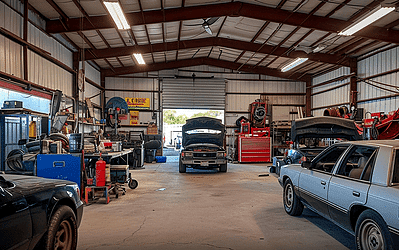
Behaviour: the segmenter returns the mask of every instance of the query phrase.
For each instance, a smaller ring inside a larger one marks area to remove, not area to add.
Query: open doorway
[[[164,147],[171,148],[175,150],[180,150],[181,146],[182,138],[182,127],[186,122],[187,119],[204,116],[209,117],[220,119],[224,124],[224,110],[219,110],[197,109],[163,109],[163,129]]]

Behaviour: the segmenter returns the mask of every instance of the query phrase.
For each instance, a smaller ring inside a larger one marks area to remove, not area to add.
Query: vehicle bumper
[[[195,166],[202,167],[216,167],[227,163],[227,160],[225,159],[182,159],[182,164]]]
[[[278,180],[279,184],[283,187],[283,183],[282,178],[279,177]]]
[[[83,201],[76,209],[77,212],[76,217],[77,227],[79,227],[83,216]]]

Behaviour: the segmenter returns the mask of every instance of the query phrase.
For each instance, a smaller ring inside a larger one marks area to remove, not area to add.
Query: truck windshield
[[[221,132],[220,130],[204,129],[198,129],[194,130],[190,130],[185,132],[187,134],[220,134]]]

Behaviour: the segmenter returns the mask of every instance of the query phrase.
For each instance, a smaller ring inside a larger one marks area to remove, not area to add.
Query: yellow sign
[[[128,112],[130,113],[130,123],[128,124],[133,125],[138,125],[139,123],[139,111],[132,111]]]
[[[133,98],[125,97],[125,101],[127,102],[129,109],[150,109],[150,98]]]

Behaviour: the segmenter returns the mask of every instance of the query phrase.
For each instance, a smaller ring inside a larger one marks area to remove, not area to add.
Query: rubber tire
[[[304,207],[298,196],[295,194],[294,187],[290,179],[289,178],[284,182],[283,197],[283,202],[286,213],[292,216],[298,216],[302,214]]]
[[[70,232],[69,233],[72,238],[66,248],[57,248],[64,250],[76,250],[77,246],[77,236],[78,238],[77,229],[76,218],[74,213],[72,209],[68,206],[63,205],[57,208],[50,220],[48,230],[44,237],[44,244],[45,250],[51,250],[55,249],[57,231],[61,229],[60,226],[64,227],[69,228]]]
[[[134,189],[138,187],[138,181],[133,179],[130,179],[128,183],[128,185],[130,189]]]
[[[27,149],[35,146],[40,146],[40,141],[38,140],[34,141],[28,142],[25,144],[25,146]]]
[[[179,173],[186,173],[186,165],[182,164],[180,157],[179,159]]]
[[[361,213],[358,219],[357,220],[355,230],[356,244],[356,248],[360,250],[366,249],[370,249],[371,248],[362,247],[363,244],[361,243],[360,236],[364,229],[365,231],[364,226],[368,226],[366,225],[377,227],[377,229],[381,234],[382,238],[381,239],[385,243],[383,248],[380,249],[387,250],[392,250],[394,249],[393,242],[391,236],[391,234],[385,222],[381,216],[379,214],[372,210],[368,209]],[[367,245],[367,242],[363,242],[366,243]]]
[[[227,163],[225,164],[221,164],[220,167],[220,172],[225,172],[223,173],[227,172]]]

